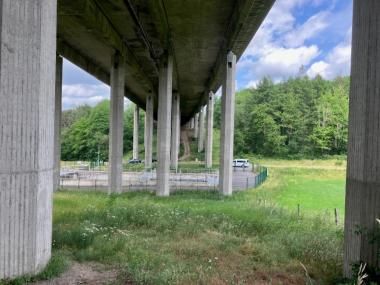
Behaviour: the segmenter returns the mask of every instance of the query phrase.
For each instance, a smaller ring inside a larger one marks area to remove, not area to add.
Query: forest
[[[326,80],[319,76],[313,79],[303,76],[304,77],[291,78],[283,82],[275,84],[270,78],[266,77],[261,80],[255,88],[242,90],[236,93],[235,129],[235,139],[234,146],[236,155],[251,154],[276,157],[297,158],[308,158],[346,154],[347,148],[349,77],[339,77],[332,81]],[[109,106],[109,101],[105,100],[94,107],[82,106],[72,110],[63,111],[62,124],[62,160],[88,160],[95,161],[98,157],[102,160],[108,160]],[[124,119],[124,153],[130,151],[132,147],[133,125],[133,105],[129,104],[125,110]],[[217,132],[220,127],[221,107],[221,100],[218,96],[215,101],[214,126]],[[144,112],[140,112],[140,124],[139,141],[143,143]]]

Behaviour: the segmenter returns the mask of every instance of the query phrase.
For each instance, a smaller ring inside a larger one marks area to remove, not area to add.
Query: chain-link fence
[[[171,191],[192,190],[201,190],[214,191],[218,190],[219,180],[219,174],[217,170],[213,169],[180,169],[179,171],[171,170],[170,177],[170,185]],[[107,171],[82,170],[82,169],[63,168],[61,174],[60,185],[61,189],[69,188],[71,189],[75,188],[85,190],[107,191],[108,185],[108,175]],[[238,191],[254,188],[260,185],[266,180],[268,173],[266,168],[255,163],[251,168],[234,168],[233,175],[233,190]],[[151,170],[133,171],[123,172],[122,180],[123,192],[143,190],[152,191],[156,189],[157,180],[156,169]]]

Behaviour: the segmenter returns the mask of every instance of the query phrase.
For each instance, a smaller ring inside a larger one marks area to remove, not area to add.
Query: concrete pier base
[[[380,219],[380,156],[379,152],[380,136],[380,53],[379,45],[380,39],[380,2],[373,0],[368,1],[354,0],[351,79],[349,127],[347,174],[346,189],[346,203],[344,261],[344,273],[346,277],[351,277],[352,264],[364,263],[373,268],[380,266],[379,241],[373,242],[373,235],[378,231],[380,226],[376,219]]]
[[[122,58],[116,53],[112,58],[111,81],[111,90],[110,113],[110,125],[109,148],[109,171],[108,175],[109,187],[109,194],[114,193],[122,193],[122,182],[123,160],[123,142],[124,120],[124,102],[125,70],[125,66]]]
[[[171,56],[168,56],[162,60],[159,73],[159,83],[158,106],[158,115],[157,138],[157,155],[158,159],[157,172],[157,196],[169,196],[170,192],[169,184],[170,168],[170,155],[171,133],[171,120],[172,98],[172,82],[173,64],[173,60]]]
[[[228,54],[225,69],[225,79],[223,83],[222,104],[221,115],[222,117],[221,122],[220,153],[219,186],[220,192],[224,195],[232,195],[232,174],[234,130],[235,95],[236,58],[236,56],[231,51]]]
[[[139,159],[139,108],[136,104],[135,106],[134,111],[134,116],[133,135],[133,159]]]
[[[49,260],[51,255],[52,235],[52,200],[54,169],[54,119],[55,97],[56,51],[56,35],[57,1],[51,0],[28,1],[22,0],[2,0],[0,4],[0,34],[1,40],[0,59],[0,138],[0,279],[14,278],[26,274],[35,274],[42,270]]]
[[[146,106],[145,121],[144,136],[145,158],[145,168],[147,169],[151,169],[152,167],[152,159],[153,139],[154,117],[154,97],[151,95],[147,97]]]
[[[172,130],[171,137],[171,168],[175,170],[179,169],[178,168],[178,161],[180,142],[180,97],[178,93],[174,93],[176,94],[173,94],[172,103],[172,119],[171,126]]]
[[[61,56],[56,56],[56,74],[55,97],[55,107],[54,130],[54,185],[53,190],[55,191],[59,190],[60,184],[60,172],[61,150],[61,133],[62,111],[62,86],[63,64],[63,60]]]
[[[207,131],[206,140],[205,163],[207,169],[212,167],[212,159],[213,153],[212,155],[213,149],[213,122],[214,102],[214,96],[213,92],[210,92],[208,97],[207,108],[207,126],[206,133]]]

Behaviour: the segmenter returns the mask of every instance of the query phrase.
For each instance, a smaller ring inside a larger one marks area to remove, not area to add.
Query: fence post
[[[78,175],[78,183],[77,187],[79,190],[80,184],[80,177]]]
[[[249,186],[249,177],[247,177],[246,182],[246,190],[248,190]]]
[[[297,204],[297,214],[299,218],[300,216],[300,204]]]
[[[94,180],[95,186],[95,190],[97,190],[97,179],[95,177],[95,182]]]
[[[338,226],[338,210],[336,207],[334,210],[335,222],[336,226]]]

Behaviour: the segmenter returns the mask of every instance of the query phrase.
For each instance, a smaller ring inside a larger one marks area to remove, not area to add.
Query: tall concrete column
[[[198,139],[199,122],[199,113],[197,113],[194,118],[194,138],[197,139]]]
[[[205,136],[204,135],[205,131],[204,120],[205,122],[204,108],[202,107],[199,113],[198,133],[198,153],[202,152],[204,149],[204,140]]]
[[[172,97],[172,83],[173,61],[172,56],[168,56],[161,62],[159,73],[159,83],[158,106],[158,115],[157,138],[157,155],[158,159],[157,172],[157,196],[169,196],[170,192],[169,184],[170,170],[170,155],[171,133],[171,119]]]
[[[145,122],[144,135],[145,157],[145,168],[148,169],[152,168],[152,153],[153,141],[154,113],[154,97],[150,94],[147,98],[146,105]]]
[[[207,108],[207,126],[206,133],[207,131],[206,140],[205,163],[207,168],[211,168],[212,166],[212,159],[213,153],[212,155],[213,149],[213,122],[214,102],[214,96],[213,92],[210,92],[208,97]]]
[[[0,40],[1,44],[0,55],[0,239],[0,279],[12,278],[27,274],[36,274],[47,264],[51,256],[52,228],[52,200],[54,169],[54,122],[55,98],[57,1],[52,0],[27,1],[23,0],[2,0],[0,4]]]
[[[139,108],[136,104],[135,106],[134,111],[134,118],[133,137],[133,159],[139,159]]]
[[[124,117],[125,71],[125,66],[123,60],[119,54],[115,54],[112,58],[111,78],[110,82],[111,88],[110,115],[110,125],[109,148],[109,171],[108,175],[109,183],[109,194],[114,193],[121,193],[122,191],[123,154],[123,137],[124,123],[123,121]]]
[[[224,195],[232,195],[232,174],[234,129],[235,96],[235,87],[236,65],[236,56],[230,51],[227,55],[227,59],[225,69],[225,78],[223,84],[221,118],[220,156],[219,185],[220,192]]]
[[[180,97],[178,93],[174,93],[176,94],[173,94],[172,103],[172,121],[171,126],[172,130],[171,137],[171,168],[177,170],[178,166],[179,147],[180,145]]]
[[[380,154],[379,150],[380,138],[380,51],[379,47],[380,37],[380,2],[376,0],[355,0],[354,5],[351,78],[348,153],[346,192],[345,243],[344,248],[344,273],[348,278],[351,274],[351,267],[353,263],[362,262],[373,268],[380,266],[379,249],[379,241],[372,242],[373,235],[380,227],[376,220],[380,218]]]
[[[53,190],[55,191],[59,190],[60,182],[60,172],[61,150],[61,139],[62,105],[62,85],[63,65],[63,61],[62,57],[57,55],[56,60],[56,69],[55,102],[55,107],[54,130],[54,185]]]

